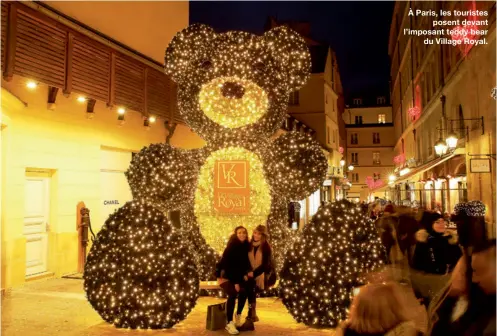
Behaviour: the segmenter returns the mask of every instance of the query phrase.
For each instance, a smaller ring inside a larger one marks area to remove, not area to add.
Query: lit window
[[[373,164],[378,165],[380,164],[380,152],[373,152]]]
[[[386,121],[386,115],[384,114],[378,114],[378,123],[385,123]]]

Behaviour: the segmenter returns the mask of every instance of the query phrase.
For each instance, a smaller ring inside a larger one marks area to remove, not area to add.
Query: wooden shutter
[[[17,22],[17,38],[14,73],[29,78],[39,81],[58,88],[64,88],[65,78],[66,32],[45,22],[38,20],[19,10]]]
[[[170,118],[168,105],[169,103],[169,95],[170,85],[169,80],[164,73],[153,69],[149,69],[147,76],[147,101],[148,113],[151,114],[164,117],[169,120]]]
[[[140,112],[144,112],[144,90],[145,86],[144,79],[144,65],[134,61],[122,55],[118,54],[116,56],[115,71],[115,102],[117,105],[121,105],[129,109]]]
[[[6,1],[2,1],[1,4],[1,28],[0,26],[1,32],[1,66],[2,70],[4,69],[5,59],[6,37],[7,37],[8,15],[8,4]]]
[[[110,64],[110,50],[102,46],[99,46],[84,38],[75,36],[73,42],[72,67],[70,70],[72,73],[72,89],[76,92],[81,93],[91,98],[105,102],[109,101],[109,86]]]

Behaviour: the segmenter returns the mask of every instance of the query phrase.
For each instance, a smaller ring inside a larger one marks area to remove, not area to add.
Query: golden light
[[[124,107],[120,107],[117,109],[117,113],[120,115],[124,115],[126,111]]]
[[[451,133],[446,139],[446,144],[448,147],[448,148],[452,150],[456,148],[457,146],[458,141],[458,137],[453,133]]]
[[[155,123],[156,119],[156,117],[154,116],[150,116],[148,119],[150,123]]]
[[[447,151],[447,147],[446,143],[439,139],[437,143],[436,142],[435,147],[434,145],[435,151],[438,156],[443,156]]]
[[[235,77],[219,77],[202,86],[199,96],[199,104],[201,109],[205,114],[209,118],[220,125],[230,128],[237,128],[254,123],[266,113],[269,104],[266,92],[260,87],[251,81]]]
[[[354,166],[353,165],[349,165],[348,168],[349,171],[353,171],[354,170]]]
[[[218,252],[222,253],[230,236],[233,232],[234,227],[241,225],[245,226],[250,233],[257,225],[266,222],[271,209],[271,199],[269,186],[264,175],[263,164],[257,155],[241,147],[228,147],[212,153],[207,159],[201,169],[197,189],[195,193],[195,212],[202,235],[208,244]],[[222,160],[232,161],[237,160],[247,160],[249,164],[250,208],[250,213],[247,215],[227,215],[219,214],[213,210],[214,198],[214,166],[216,162]]]
[[[342,159],[340,161],[340,166],[343,167],[345,166],[345,161],[346,160]]]
[[[392,182],[394,182],[396,180],[396,176],[393,174],[392,173],[389,177],[389,181]]]
[[[31,80],[26,83],[26,87],[29,89],[36,89],[38,85],[38,83],[34,81]]]
[[[77,99],[77,100],[79,103],[83,103],[86,102],[87,98],[86,100],[86,97],[82,96],[79,96]]]

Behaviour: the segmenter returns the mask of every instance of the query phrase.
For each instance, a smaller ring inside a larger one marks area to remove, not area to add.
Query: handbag
[[[215,331],[216,330],[223,329],[226,325],[227,320],[226,313],[226,302],[218,304],[213,305],[209,305],[207,310],[206,327],[207,330]]]

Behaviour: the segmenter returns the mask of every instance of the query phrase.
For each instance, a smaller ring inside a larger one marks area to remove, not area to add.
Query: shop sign
[[[117,200],[104,200],[104,205],[119,205],[119,201]]]
[[[214,208],[216,212],[226,214],[246,214],[250,213],[250,196],[249,173],[249,162],[240,160],[238,161],[216,161],[214,169]]]
[[[330,180],[326,180],[323,182],[323,186],[331,186],[332,185],[332,181]]]
[[[470,159],[470,172],[473,173],[490,173],[491,171],[491,166],[490,159],[488,158],[477,158],[475,159]]]

